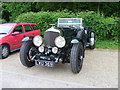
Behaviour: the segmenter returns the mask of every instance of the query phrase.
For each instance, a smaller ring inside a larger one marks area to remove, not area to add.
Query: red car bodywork
[[[15,25],[13,27],[8,34],[5,34],[1,35],[0,33],[0,45],[5,44],[9,45],[10,51],[13,51],[19,49],[22,45],[23,44],[22,39],[28,36],[32,36],[41,35],[41,33],[40,29],[34,30],[35,29],[31,26],[37,26],[37,24],[33,23],[6,23],[4,24],[0,24],[1,25]],[[23,33],[19,33],[15,35],[13,35],[13,33],[14,29],[18,26],[22,26],[22,29]],[[25,26],[30,26],[31,30],[32,31],[26,32]]]

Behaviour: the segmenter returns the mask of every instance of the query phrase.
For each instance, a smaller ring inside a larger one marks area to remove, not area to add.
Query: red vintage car
[[[9,53],[17,50],[20,49],[20,48],[22,45],[23,44],[22,39],[26,38],[24,37],[32,36],[41,35],[41,32],[37,25],[38,24],[32,23],[2,23],[4,24],[0,24],[0,59],[4,59],[4,58],[8,57]]]

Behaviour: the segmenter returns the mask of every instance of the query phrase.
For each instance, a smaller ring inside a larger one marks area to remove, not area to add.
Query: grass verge
[[[96,48],[111,49],[118,49],[118,42],[117,41],[109,40],[102,40],[100,41],[96,41]],[[119,47],[119,49],[120,49],[120,48]]]

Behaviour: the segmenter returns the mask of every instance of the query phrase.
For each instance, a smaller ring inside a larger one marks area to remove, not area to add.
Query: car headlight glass
[[[44,51],[44,46],[41,46],[38,48],[39,52],[43,53]]]
[[[33,42],[35,46],[40,47],[38,46],[42,45],[43,41],[41,36],[37,35],[39,36],[35,36],[33,39]]]
[[[64,47],[66,43],[65,38],[61,36],[57,36],[59,37],[56,37],[55,41],[55,45],[60,48]]]
[[[52,51],[55,55],[58,51],[58,48],[57,47],[53,47],[52,50]]]

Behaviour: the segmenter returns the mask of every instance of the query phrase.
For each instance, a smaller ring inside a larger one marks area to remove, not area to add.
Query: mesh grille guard
[[[55,38],[59,36],[59,33],[58,32],[46,31],[48,32],[44,32],[44,38],[45,46],[55,47],[56,46],[55,43]]]

